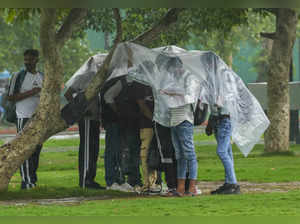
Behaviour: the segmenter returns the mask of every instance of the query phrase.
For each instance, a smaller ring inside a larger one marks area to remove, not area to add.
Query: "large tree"
[[[289,151],[289,135],[290,113],[289,84],[289,73],[293,47],[295,42],[298,19],[296,10],[291,9],[280,8],[276,9],[267,9],[276,16],[276,31],[273,33],[262,33],[262,36],[273,40],[272,51],[269,60],[269,69],[267,77],[268,83],[267,93],[268,99],[268,116],[271,122],[270,126],[266,132],[265,143],[265,152],[284,152]]]

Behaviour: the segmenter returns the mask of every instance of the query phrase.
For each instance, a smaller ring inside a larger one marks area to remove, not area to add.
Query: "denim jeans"
[[[186,179],[186,174],[188,171],[189,175],[189,179],[194,180],[198,179],[197,178],[197,173],[198,165],[194,147],[193,138],[193,124],[187,121],[185,121],[174,127],[171,127],[171,130],[172,142],[174,146],[175,150],[175,154],[177,162],[177,179]]]
[[[234,169],[234,163],[231,144],[230,140],[232,132],[232,130],[230,118],[224,118],[219,120],[216,126],[215,132],[215,136],[217,141],[218,146],[217,147],[217,154],[222,162],[225,170],[225,183],[234,184],[238,183],[237,182],[236,177]]]

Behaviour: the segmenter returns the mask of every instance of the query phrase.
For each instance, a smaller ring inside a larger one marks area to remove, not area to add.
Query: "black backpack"
[[[114,99],[118,111],[122,120],[136,120],[140,116],[139,112],[139,108],[137,104],[133,98],[135,97],[134,94],[134,85],[133,87],[134,82],[127,82],[126,78],[123,78],[120,80],[122,84],[122,89],[118,96]]]

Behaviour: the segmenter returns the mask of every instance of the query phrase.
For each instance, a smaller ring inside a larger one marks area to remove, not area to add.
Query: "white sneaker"
[[[134,188],[134,192],[139,193],[137,194],[141,194],[142,190],[142,187],[138,185],[136,185],[132,188]]]
[[[155,195],[160,194],[162,190],[162,187],[164,186],[160,185],[153,185],[155,186],[151,186],[149,190],[150,190],[150,194]]]
[[[202,194],[202,192],[198,187],[197,189],[197,193],[198,195]]]
[[[131,185],[127,183],[123,183],[122,185],[118,185],[120,186],[120,190],[124,192],[134,192],[134,189]]]
[[[121,188],[119,184],[115,183],[114,183],[110,186],[106,188],[109,190],[114,190],[121,191]]]

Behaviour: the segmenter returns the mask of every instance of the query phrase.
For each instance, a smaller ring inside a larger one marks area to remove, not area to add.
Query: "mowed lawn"
[[[33,216],[40,215],[50,216],[55,215],[65,215],[69,216],[80,215],[130,216],[164,216],[177,215],[181,216],[200,215],[208,216],[225,215],[300,215],[300,189],[282,193],[277,192],[220,196],[203,195],[196,197],[173,198],[141,196],[131,193],[125,193],[104,190],[100,191],[92,190],[83,190],[78,187],[78,139],[69,139],[67,140],[48,140],[44,145],[44,150],[41,154],[40,165],[38,172],[38,187],[32,190],[20,191],[20,177],[18,171],[12,179],[8,191],[0,195],[0,215],[14,216],[23,215]],[[246,159],[234,145],[234,152],[236,172],[239,181],[243,181],[263,183],[278,182],[289,182],[300,181],[300,146],[291,145],[291,153],[283,155],[263,155],[263,145],[257,145]],[[208,143],[214,141],[213,137],[207,137],[197,132],[195,138],[199,169],[198,176],[198,181],[222,181],[224,177],[223,167],[216,155],[216,145]],[[82,199],[92,199],[73,203],[53,203],[41,205],[38,201],[28,201],[42,199],[67,198],[78,197]],[[101,140],[101,152],[98,162],[97,181],[105,186],[104,175],[103,149],[105,142]],[[200,143],[208,142],[204,145]]]

